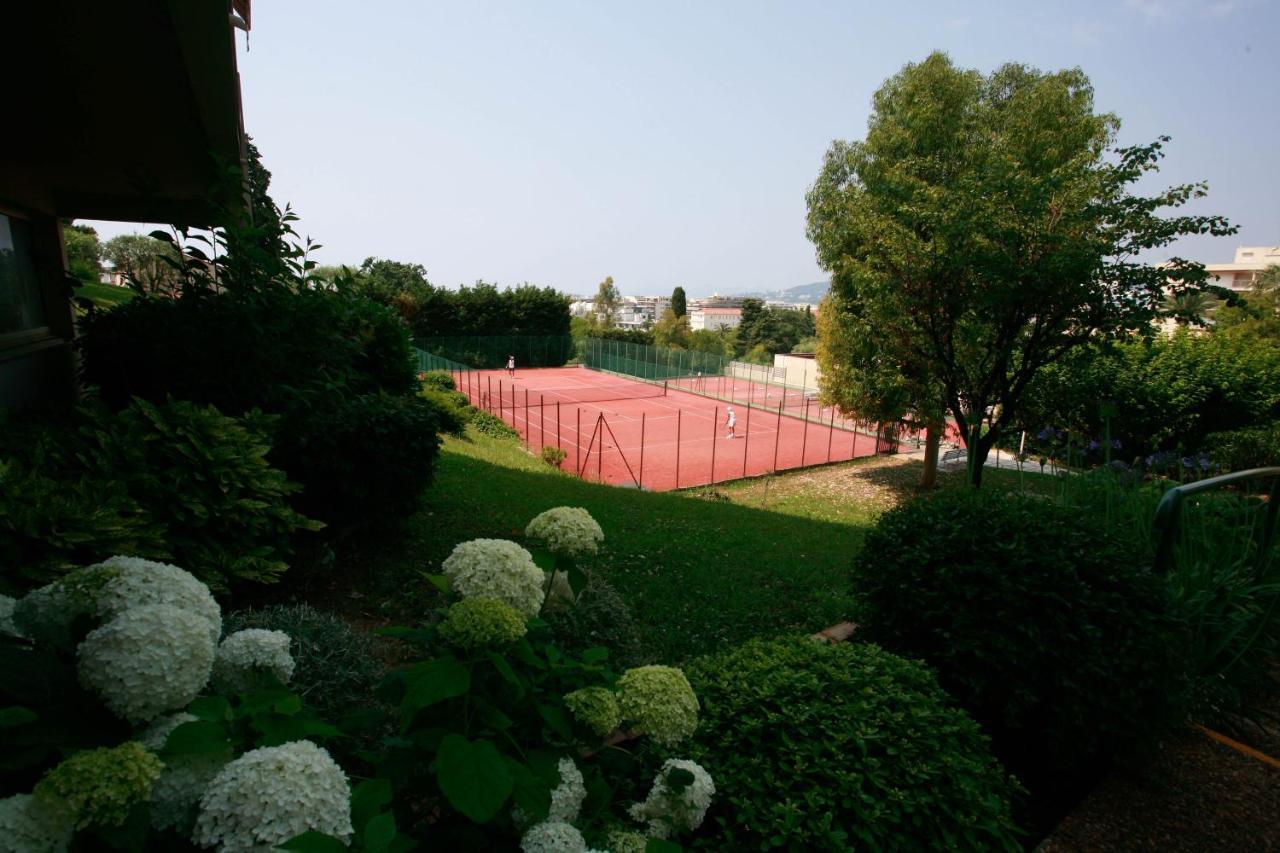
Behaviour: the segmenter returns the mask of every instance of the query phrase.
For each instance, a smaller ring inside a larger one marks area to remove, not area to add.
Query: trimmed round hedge
[[[1013,785],[989,753],[986,739],[969,715],[952,706],[926,667],[864,643],[829,644],[801,637],[750,641],[734,649],[695,661],[685,670],[703,707],[692,754],[714,777],[718,792],[702,832],[715,832],[714,844],[723,849],[1021,849],[1009,809]]]
[[[1183,631],[1173,612],[1165,580],[1152,575],[1145,564],[1074,511],[1040,497],[964,488],[913,501],[886,513],[866,539],[855,565],[855,589],[865,608],[860,621],[867,638],[899,654],[922,659],[935,668],[940,682],[986,729],[1001,760],[1036,792],[1044,781],[1055,787],[1093,772],[1118,752],[1129,751],[1161,732],[1160,723],[1177,717],[1185,695],[1185,679],[1180,665]]]

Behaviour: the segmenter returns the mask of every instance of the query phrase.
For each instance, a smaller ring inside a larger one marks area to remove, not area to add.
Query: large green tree
[[[671,309],[676,317],[683,317],[687,315],[687,299],[684,287],[678,286],[673,289],[671,300]]]
[[[83,283],[98,283],[101,272],[102,246],[96,230],[89,226],[67,223],[62,230],[68,270],[72,275]]]
[[[1078,69],[1046,73],[1013,63],[988,74],[957,68],[945,54],[935,53],[891,77],[876,94],[865,140],[833,143],[808,197],[808,234],[842,304],[876,332],[876,361],[893,365],[914,383],[937,388],[968,444],[972,483],[980,484],[984,459],[1016,414],[1026,387],[1042,367],[1089,341],[1148,328],[1166,293],[1201,288],[1206,277],[1201,265],[1177,258],[1162,266],[1145,263],[1141,257],[1191,233],[1229,234],[1235,232],[1222,217],[1163,215],[1207,191],[1204,184],[1179,185],[1146,197],[1132,193],[1133,184],[1157,167],[1165,137],[1150,144],[1114,149],[1118,119],[1095,111],[1090,80]]]
[[[599,284],[594,303],[594,309],[599,324],[604,328],[613,328],[615,324],[615,314],[621,303],[621,294],[610,275]]]

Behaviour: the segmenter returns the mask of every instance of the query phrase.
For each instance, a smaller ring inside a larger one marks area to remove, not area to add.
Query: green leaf
[[[186,712],[202,720],[214,722],[226,721],[231,718],[231,707],[229,701],[223,696],[202,696],[197,698],[187,707]]]
[[[36,713],[22,706],[11,706],[0,709],[0,729],[8,729],[23,726],[37,721],[39,717]]]
[[[584,663],[592,664],[601,663],[607,660],[609,653],[607,648],[603,647],[592,647],[583,651],[581,656]]]
[[[406,691],[401,704],[402,724],[406,729],[418,711],[440,701],[465,694],[470,688],[470,671],[451,656],[418,664],[405,674]]]
[[[575,597],[579,596],[586,587],[588,583],[588,578],[587,574],[575,566],[568,570],[568,579],[570,587]]]
[[[351,805],[352,823],[354,827],[359,828],[364,826],[377,815],[380,810],[392,801],[392,785],[390,780],[379,778],[365,781],[355,787],[351,796]]]
[[[184,755],[211,755],[230,752],[231,744],[225,727],[220,723],[203,720],[197,720],[180,724],[169,735],[161,752],[162,757],[168,757]]]
[[[366,824],[363,834],[363,839],[366,851],[370,853],[380,853],[388,849],[397,832],[394,816],[388,812],[376,816]]]
[[[513,800],[528,817],[531,822],[543,821],[548,815],[551,802],[551,786],[534,771],[522,763],[509,759],[507,764],[513,780]]]
[[[538,703],[537,708],[540,715],[550,728],[564,739],[569,741],[573,740],[572,725],[562,709],[556,706]]]
[[[441,789],[451,804],[461,813],[476,823],[485,823],[495,816],[509,797],[513,788],[512,777],[501,755],[493,744],[484,740],[472,742],[456,734],[449,734],[442,740],[436,761],[437,778]]]
[[[304,851],[304,853],[346,853],[347,848],[341,841],[331,836],[312,830],[297,836],[279,845],[277,849],[297,851]]]
[[[520,678],[503,655],[496,652],[490,651],[488,657],[500,674],[523,694],[524,688],[524,684]]]
[[[429,574],[424,574],[425,578],[442,593],[448,593],[450,590],[450,583],[447,577],[442,574]]]
[[[646,853],[682,853],[683,849],[681,845],[677,843],[665,840],[652,838],[647,840],[646,849]]]

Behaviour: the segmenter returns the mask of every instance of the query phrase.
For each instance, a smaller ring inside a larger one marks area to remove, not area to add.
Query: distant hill
[[[824,281],[811,283],[775,291],[761,291],[741,293],[735,295],[796,304],[817,304],[826,294],[829,289],[829,282]]]

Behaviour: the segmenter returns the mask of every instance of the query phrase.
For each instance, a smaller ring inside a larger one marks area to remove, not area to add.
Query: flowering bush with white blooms
[[[544,598],[545,573],[534,562],[528,551],[513,542],[494,539],[477,539],[459,544],[442,564],[442,569],[455,591],[464,598],[479,597],[495,599],[507,603],[525,616],[534,616],[539,612]]]
[[[577,690],[565,695],[564,700],[574,718],[598,735],[603,737],[616,729],[621,724],[621,713],[617,698],[613,691],[601,686],[593,686]]]
[[[605,535],[599,525],[585,509],[578,507],[557,507],[539,514],[526,526],[526,536],[541,541],[554,555],[577,559],[595,555]]]
[[[627,670],[617,682],[619,706],[623,720],[639,731],[647,734],[660,744],[671,746],[679,743],[694,733],[697,727],[699,703],[684,673],[674,667],[658,665],[648,665]]]
[[[147,605],[127,610],[88,634],[77,650],[77,667],[81,683],[98,694],[113,713],[133,723],[145,722],[164,712],[185,707],[196,697],[208,682],[214,656],[214,645],[209,633],[207,621],[192,612],[169,605]]]
[[[646,829],[651,837],[665,839],[681,832],[691,832],[701,826],[716,790],[713,780],[706,770],[691,760],[671,759],[665,762],[655,777],[653,785],[645,801],[631,806],[630,813],[633,818],[646,823]]]
[[[549,820],[534,825],[521,837],[520,848],[524,853],[587,853],[588,849],[585,840],[580,831],[567,822]]]
[[[167,605],[189,611],[203,619],[215,645],[221,632],[221,609],[205,584],[177,566],[131,557],[115,556],[103,562],[74,571],[55,582],[28,593],[15,607],[15,623],[20,630],[37,641],[58,643],[64,641],[73,622],[82,616],[90,616],[100,623],[109,621],[134,606]]]
[[[148,605],[171,605],[191,612],[203,618],[208,624],[212,639],[216,643],[221,633],[222,620],[220,607],[207,586],[190,573],[174,565],[130,557],[116,556],[81,571],[86,573],[101,572],[110,576],[102,585],[95,601],[98,618],[107,620],[133,607]]]
[[[289,683],[295,668],[295,662],[290,652],[291,637],[282,631],[259,629],[244,629],[227,636],[217,648],[212,672],[213,684],[218,690],[226,692],[240,692],[260,686],[271,676],[283,685]]]
[[[162,761],[135,741],[129,741],[116,747],[82,751],[65,760],[47,773],[36,786],[34,793],[38,798],[64,803],[69,810],[77,828],[92,826],[117,826],[123,823],[134,806],[149,799],[155,781],[162,771]]]
[[[525,636],[527,629],[526,618],[507,603],[494,599],[477,597],[464,599],[453,604],[440,624],[438,629],[442,638],[461,649],[473,649],[506,646]]]
[[[60,853],[67,850],[74,830],[74,817],[62,803],[30,794],[18,794],[0,800],[0,852],[5,853]]]
[[[164,767],[152,788],[150,811],[152,826],[158,830],[174,829],[187,836],[193,827],[200,798],[210,782],[229,761],[224,755],[199,753],[172,756],[164,759]],[[156,719],[139,735],[139,742],[151,752],[158,753],[163,749],[170,734],[180,725],[198,720],[186,711]]]
[[[645,853],[648,843],[648,838],[638,832],[615,830],[608,835],[607,844],[610,853]]]
[[[193,839],[198,844],[229,853],[270,849],[308,831],[316,831],[347,842],[353,835],[347,777],[326,750],[308,741],[296,741],[282,746],[259,748],[246,753],[225,766],[212,781],[201,799]]]
[[[551,793],[551,802],[548,820],[570,822],[576,821],[587,794],[583,775],[571,758],[561,758],[558,763],[560,782]]]

